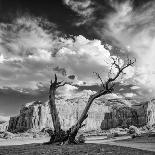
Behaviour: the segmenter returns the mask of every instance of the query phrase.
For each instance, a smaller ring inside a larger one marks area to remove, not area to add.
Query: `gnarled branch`
[[[50,90],[54,89],[55,90],[60,87],[65,85],[66,84],[70,84],[68,83],[63,81],[59,81],[58,83],[57,79],[57,75],[55,73],[55,79],[53,83],[51,79],[50,86]]]
[[[104,91],[111,92],[113,91],[115,84],[113,82],[119,77],[121,73],[123,73],[124,70],[130,66],[132,66],[136,61],[136,59],[132,60],[128,58],[127,63],[125,63],[125,64],[121,66],[119,63],[119,61],[120,59],[111,58],[113,59],[112,67],[113,65],[118,70],[114,77],[110,77],[110,75],[108,79],[104,84],[100,75],[100,74],[95,72],[95,73],[100,80],[102,84],[101,87],[102,85],[102,89],[96,93],[100,94],[104,94]],[[111,68],[109,72],[111,73],[111,69],[112,70]]]

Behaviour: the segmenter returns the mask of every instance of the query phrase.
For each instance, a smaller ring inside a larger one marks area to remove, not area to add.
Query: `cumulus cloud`
[[[128,98],[132,98],[136,96],[136,94],[132,93],[125,93],[124,96]]]
[[[147,88],[150,87],[155,89],[155,68],[154,70],[155,63],[154,59],[155,59],[155,19],[155,12],[154,7],[155,9],[155,4],[154,2],[148,3],[139,8],[134,9],[131,1],[127,1],[120,3],[116,2],[111,5],[115,11],[107,15],[106,19],[102,19],[98,22],[102,25],[104,25],[104,28],[99,31],[99,32],[102,36],[107,37],[112,40],[114,44],[122,47],[128,49],[125,51],[127,51],[137,58],[137,64],[136,62],[137,71],[135,79],[138,82],[143,86]]]
[[[74,93],[75,95],[75,93],[78,88],[74,86],[67,84],[63,87],[61,87],[58,89],[58,93],[60,93],[62,95],[66,96],[67,98],[73,96]]]
[[[68,74],[72,74],[77,76],[78,81],[76,82],[82,81],[87,83],[88,85],[96,83],[96,81],[95,74],[93,77],[93,72],[97,72],[100,73],[104,80],[106,80],[109,70],[110,69],[113,62],[113,61],[112,57],[116,59],[118,57],[114,56],[111,56],[110,53],[102,44],[100,40],[89,40],[84,37],[80,35],[72,39],[61,39],[63,46],[57,53],[56,57],[55,58],[55,62],[59,64],[61,67],[66,68]],[[126,78],[130,78],[134,75],[130,72],[133,71],[134,73],[132,66],[130,69],[130,67],[125,70],[126,76]],[[117,70],[116,68],[113,68],[112,71],[115,74]],[[120,63],[123,64],[123,60],[120,59]]]
[[[114,56],[111,56],[109,51],[104,46],[101,41],[96,39],[92,40],[87,39],[81,35],[70,38],[66,38],[58,37],[57,32],[53,24],[39,18],[29,17],[21,17],[16,19],[11,23],[0,23],[0,75],[0,83],[1,87],[6,86],[11,87],[30,88],[34,89],[38,89],[38,82],[44,83],[48,83],[53,76],[55,72],[58,73],[59,80],[71,81],[79,85],[85,84],[90,85],[95,83],[96,85],[97,81],[95,74],[92,72],[96,72],[100,73],[104,80],[107,78],[108,72],[111,67],[113,60]],[[126,69],[126,78],[131,78],[131,72],[129,75]],[[113,73],[116,73],[116,68],[113,68]],[[123,65],[123,59],[119,62]],[[55,53],[55,49],[57,50]],[[128,68],[131,70],[132,68]]]

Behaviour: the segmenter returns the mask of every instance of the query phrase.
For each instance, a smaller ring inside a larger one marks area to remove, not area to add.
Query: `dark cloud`
[[[68,78],[72,80],[76,79],[75,78],[75,75],[69,75]]]
[[[0,113],[5,113],[5,115],[10,115],[8,116],[16,115],[18,114],[23,104],[37,100],[43,101],[43,102],[47,101],[48,97],[48,89],[44,90],[45,91],[40,91],[39,89],[34,91],[30,89],[19,89],[17,90],[7,87],[0,89]]]

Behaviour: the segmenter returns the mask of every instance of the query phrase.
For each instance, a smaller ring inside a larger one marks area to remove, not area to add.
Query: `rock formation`
[[[128,127],[131,125],[138,126],[143,126],[147,124],[151,126],[155,124],[155,100],[150,100],[152,101],[132,105],[130,101],[122,99],[106,99],[105,96],[94,101],[88,113],[88,117],[85,121],[86,126],[81,129],[88,131],[92,130],[101,129],[99,128],[106,130],[111,128],[120,127]],[[43,103],[39,101],[28,103],[22,107],[18,116],[10,118],[8,129],[9,132],[21,132],[29,130],[39,131],[46,128],[52,128],[53,130],[53,125],[52,121],[48,102]],[[77,96],[66,96],[58,95],[56,98],[56,104],[59,114],[62,127],[65,130],[75,124],[84,108],[91,93],[87,92],[86,93],[75,95]],[[7,130],[7,125],[2,127]]]
[[[148,124],[150,127],[155,126],[155,99],[153,99],[150,101],[149,102],[147,110],[147,118]]]
[[[48,103],[43,103],[39,101],[34,102],[30,103],[29,103],[24,106],[20,111],[20,114],[18,116],[12,117],[10,119],[9,124],[8,131],[13,132],[23,132],[30,129],[37,130],[41,130],[43,128],[49,127],[51,126],[52,128],[52,121],[50,117]]]
[[[8,129],[9,122],[3,122],[5,123],[1,123],[0,126],[0,132],[6,132]]]
[[[53,128],[53,125],[50,113],[49,106],[48,102],[44,103],[40,102],[41,101],[37,101],[35,102],[29,103],[24,106],[20,111],[19,115],[15,117],[11,117],[9,123],[8,131],[13,132],[22,132],[28,130],[34,130],[39,131],[45,128]],[[86,103],[89,96],[88,93],[86,96],[80,97],[70,97],[69,99],[63,96],[57,96],[56,103],[59,114],[62,127],[65,130],[75,124],[86,104]],[[85,130],[95,130],[100,128],[101,123],[104,118],[104,115],[106,111],[107,113],[109,108],[103,105],[100,100],[96,100],[90,109],[89,114],[88,112],[88,117],[84,123],[87,125],[82,129]]]
[[[119,107],[115,106],[114,108],[113,106],[110,113],[106,113],[103,122],[102,120],[101,129],[102,129],[106,130],[111,128],[122,127],[129,127],[131,124],[137,126],[138,122],[138,118],[136,110],[133,109],[129,107]]]
[[[0,132],[4,132],[7,131],[8,127],[8,126],[9,122],[8,124],[10,117],[6,116],[0,116]]]
[[[116,104],[112,106],[111,107],[110,112],[106,113],[104,119],[101,124],[101,129],[106,130],[111,128],[120,127],[124,127],[124,128],[128,127],[132,125],[139,127],[144,126],[146,125],[151,126],[154,124],[155,124],[155,100],[150,100],[152,101],[136,104],[135,104],[130,107],[124,106],[125,105],[119,106],[121,105]]]

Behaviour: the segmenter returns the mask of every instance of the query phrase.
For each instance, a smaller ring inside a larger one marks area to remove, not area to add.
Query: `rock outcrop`
[[[8,130],[9,122],[7,121],[8,122],[1,123],[0,126],[0,132],[6,132]]]
[[[5,131],[6,132],[0,132],[0,138],[5,139],[11,139],[15,137],[15,135],[13,133]]]
[[[144,126],[146,125],[151,126],[154,124],[155,124],[155,100],[150,100],[152,101],[136,104],[132,105],[131,107],[123,106],[123,105],[121,106],[117,104],[111,106],[110,112],[106,113],[104,119],[101,124],[101,129],[106,130],[112,128],[120,127],[127,128],[132,125],[139,127]]]
[[[24,106],[20,111],[19,115],[15,117],[11,117],[9,123],[8,131],[13,132],[21,132],[29,130],[34,130],[39,131],[45,128],[53,128],[53,125],[50,113],[49,106],[48,102],[44,103],[37,101],[35,102],[29,103]],[[64,130],[68,129],[70,127],[75,124],[83,110],[87,102],[89,96],[87,93],[87,96],[79,97],[75,97],[67,99],[66,97],[62,96],[57,96],[56,105],[59,113],[61,125]],[[104,115],[106,111],[107,113],[109,108],[103,105],[100,100],[96,100],[91,107],[88,114],[88,118],[83,122],[87,125],[82,129],[85,130],[95,130],[100,128],[101,123],[104,118]]]
[[[86,131],[101,129],[107,130],[108,129],[118,127],[122,127],[126,128],[132,125],[139,127],[147,124],[147,125],[151,126],[155,124],[155,100],[150,100],[152,101],[137,104],[133,104],[129,101],[124,99],[106,99],[105,96],[95,100],[90,108],[88,113],[88,117],[85,121],[86,126],[82,129]],[[52,128],[53,130],[53,125],[51,117],[50,112],[48,101],[44,103],[39,101],[28,103],[22,107],[18,116],[10,118],[8,129],[9,132],[23,132],[29,130],[40,131],[47,128]],[[83,94],[79,94],[73,97],[71,96],[64,96],[58,95],[56,98],[56,104],[59,114],[61,125],[64,130],[66,130],[70,127],[75,124],[83,110],[89,98],[90,94],[88,92]]]
[[[147,118],[148,124],[150,127],[155,126],[155,99],[153,99],[148,103],[147,114]]]
[[[30,103],[29,103],[24,106],[20,111],[20,114],[18,116],[12,117],[10,118],[8,130],[10,132],[22,132],[26,131],[30,129],[35,130],[41,130],[42,128],[51,127],[52,127],[52,121],[50,117],[49,108],[48,103],[43,103],[39,101],[34,102]]]
[[[2,116],[1,114],[0,119],[0,132],[6,132],[8,130],[8,126],[10,117],[6,116]]]
[[[133,125],[137,126],[138,122],[138,118],[136,110],[133,109],[129,107],[119,107],[116,106],[112,107],[112,108],[110,113],[106,113],[104,119],[101,124],[101,129],[106,130],[111,128],[122,127],[130,127],[128,126]]]

